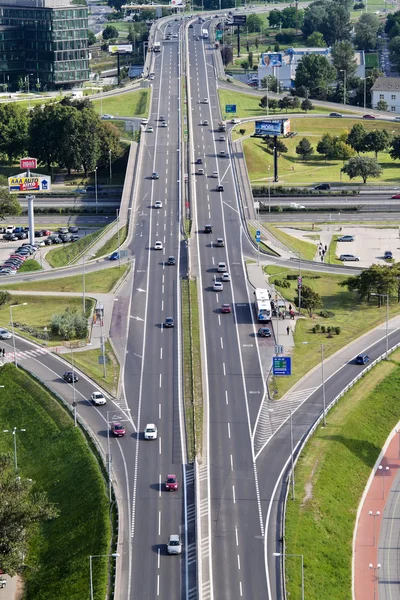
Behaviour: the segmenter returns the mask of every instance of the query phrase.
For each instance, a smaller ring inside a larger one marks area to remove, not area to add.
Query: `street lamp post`
[[[291,459],[292,481],[292,499],[294,502],[295,498],[295,482],[294,461],[294,457],[293,436],[293,428],[292,415],[292,411],[290,410],[290,430],[291,452]]]
[[[109,176],[110,186],[112,182],[112,165],[111,158],[112,152],[110,148],[109,151]]]
[[[71,354],[72,374],[73,396],[73,400],[74,418],[74,425],[76,428],[77,424],[77,405],[76,398],[75,379],[74,364],[73,353],[73,349],[71,344],[70,348],[71,350]]]
[[[268,189],[269,207],[269,214],[271,211],[271,203],[270,186],[270,165],[268,165]]]
[[[380,515],[380,511],[376,511],[374,514],[373,511],[369,511],[369,514],[372,518],[373,516],[373,546],[375,546],[376,532],[375,523],[376,517],[379,517]]]
[[[376,600],[377,596],[377,586],[379,579],[378,573],[381,566],[381,564],[379,563],[375,566],[371,563],[370,562],[369,567],[372,571],[373,569],[374,575],[374,600]]]
[[[383,499],[385,496],[385,480],[384,482],[385,476],[385,472],[388,473],[390,469],[389,470],[389,466],[383,467],[383,465],[379,465],[378,469],[381,474],[382,480],[382,487]]]
[[[321,380],[322,386],[323,408],[323,426],[326,427],[326,400],[325,387],[324,366],[324,344],[322,343],[320,344],[321,356]],[[311,342],[304,341],[301,343],[305,344],[309,344]]]
[[[92,560],[93,558],[106,557],[111,557],[116,558],[120,556],[120,554],[118,553],[112,553],[112,554],[92,555],[90,555],[90,600],[94,600],[93,589],[93,579]]]
[[[302,600],[304,600],[304,561],[303,554],[290,554],[273,552],[273,556],[278,557],[296,557],[301,559],[301,596]]]
[[[95,177],[95,193],[96,211],[96,215],[98,212],[98,194],[97,177],[97,171],[98,167],[96,166],[94,171]]]
[[[388,331],[389,311],[389,294],[388,294],[371,293],[371,296],[376,296],[384,298],[385,296],[386,300],[386,345],[385,360],[388,360]]]
[[[342,69],[339,71],[344,73],[344,86],[343,101],[344,106],[346,103],[346,83],[347,71],[344,69]]]
[[[292,253],[297,255],[299,260],[299,267],[298,286],[297,284],[298,292],[298,302],[299,314],[301,314],[301,289],[302,283],[301,276],[302,278],[301,265],[301,254],[300,252],[292,251]]]
[[[17,367],[16,347],[15,342],[14,328],[14,324],[12,312],[12,309],[19,306],[25,306],[27,305],[26,301],[25,303],[19,304],[10,305],[10,316],[12,331],[13,342],[14,360],[15,367]]]
[[[14,437],[14,461],[16,474],[18,472],[17,453],[16,436],[16,432],[25,432],[26,430],[25,428],[21,428],[19,429],[15,426],[12,430],[4,429],[3,432],[7,433],[11,433]]]
[[[120,209],[118,209],[116,210],[117,222],[117,232],[118,250],[118,259],[119,269],[121,265],[120,258],[120,221],[119,219]]]

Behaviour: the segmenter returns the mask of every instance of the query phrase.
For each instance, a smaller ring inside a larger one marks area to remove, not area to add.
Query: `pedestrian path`
[[[400,600],[400,573],[399,554],[400,532],[400,430],[396,427],[391,433],[371,474],[359,507],[354,540],[353,555],[353,599],[358,600]]]

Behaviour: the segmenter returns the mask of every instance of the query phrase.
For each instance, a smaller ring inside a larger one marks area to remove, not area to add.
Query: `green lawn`
[[[305,597],[309,600],[348,600],[351,596],[351,577],[352,541],[357,509],[368,478],[390,431],[397,425],[400,408],[400,353],[396,352],[388,362],[383,361],[353,387],[327,416],[327,427],[318,429],[306,446],[298,462],[295,473],[295,502],[288,498],[285,530],[286,554],[304,554],[304,571]],[[288,557],[286,561],[286,581],[288,597],[294,600],[301,600],[300,559]]]
[[[77,351],[73,353],[74,365],[85,373],[102,387],[115,396],[117,394],[119,374],[119,364],[117,359],[110,344],[106,341],[105,357],[106,355],[106,375],[104,378],[104,368],[101,362],[102,358],[102,352],[100,348],[91,350]],[[70,354],[64,354],[63,358],[71,363]]]
[[[37,271],[42,269],[42,268],[38,261],[37,261],[33,259],[27,259],[21,266],[18,271],[18,273],[27,272]]]
[[[259,246],[260,246],[260,249],[266,251],[266,252],[275,256],[279,256],[278,255],[275,251],[262,241],[263,234],[262,236],[261,234],[261,238]],[[256,238],[256,228],[249,224],[247,224],[247,227],[251,236],[254,241]]]
[[[264,229],[268,230],[272,235],[284,244],[287,248],[293,252],[298,252],[301,254],[301,258],[308,260],[314,260],[316,253],[317,248],[315,244],[294,237],[267,223],[263,224]]]
[[[62,267],[72,263],[78,256],[81,257],[81,253],[92,245],[104,232],[106,228],[104,227],[79,239],[78,241],[66,244],[62,244],[46,253],[46,261],[54,268]],[[86,260],[88,260],[89,256],[86,256]]]
[[[329,274],[318,274],[307,271],[302,271],[303,284],[311,287],[321,295],[323,306],[318,309],[311,320],[303,308],[302,312],[303,318],[297,320],[294,334],[295,346],[292,353],[292,375],[288,377],[276,377],[273,381],[273,388],[278,390],[277,398],[281,396],[286,392],[321,360],[320,349],[320,344],[324,343],[324,354],[326,358],[387,319],[385,308],[378,309],[375,298],[369,302],[360,302],[356,294],[337,285],[347,277],[341,275]],[[298,275],[298,268],[288,269],[278,266],[265,266],[265,272],[271,276],[269,281],[273,283],[275,276],[279,280],[283,280],[287,274]],[[341,328],[341,333],[330,338],[325,334],[312,332],[312,327],[317,323],[321,325]],[[277,286],[279,293],[291,303],[297,295],[297,281],[290,281],[291,288],[281,288]],[[400,313],[400,305],[394,296],[390,301],[390,318]],[[328,318],[320,317],[319,312],[323,309],[332,311],[335,316]]]
[[[12,313],[16,333],[18,333],[36,341],[38,341],[33,332],[23,331],[18,324],[32,328],[41,334],[46,326],[49,336],[49,340],[45,345],[55,345],[61,342],[61,338],[57,336],[53,336],[50,331],[50,327],[52,315],[62,313],[68,308],[82,312],[82,299],[57,296],[34,296],[12,294],[12,304],[18,304],[22,306],[14,307]],[[11,325],[10,320],[10,311],[9,304],[0,306],[0,325],[10,329]],[[86,316],[90,315],[94,302],[92,298],[85,298]],[[26,302],[26,306],[21,305]]]
[[[118,249],[118,233],[115,233],[97,252],[94,258],[98,258],[109,254]],[[122,245],[126,238],[128,230],[127,225],[121,227],[119,233],[119,244]]]
[[[360,119],[316,119],[300,118],[291,120],[291,129],[299,133],[293,138],[287,138],[283,140],[288,149],[288,153],[280,155],[278,161],[279,176],[280,182],[286,185],[313,185],[322,181],[336,184],[341,182],[356,186],[361,183],[360,177],[351,181],[347,175],[340,172],[343,165],[343,161],[326,161],[321,155],[317,154],[315,149],[323,134],[328,132],[334,135],[340,135],[351,130],[352,126]],[[270,176],[272,182],[273,157],[262,138],[249,138],[242,140],[251,184],[255,186],[264,185],[268,182],[268,166],[270,166]],[[382,182],[397,184],[400,178],[400,166],[392,160],[387,152],[380,152],[377,158],[384,171],[379,179],[371,179],[366,183],[377,185]],[[295,149],[302,137],[306,137],[312,144],[315,152],[308,161],[304,161],[295,153]],[[400,135],[400,123],[368,121],[362,123],[366,129],[386,129],[391,133]],[[254,132],[254,126],[250,124],[246,126],[239,126],[235,129],[246,128],[246,133]],[[366,153],[362,156],[374,156],[374,153]]]
[[[110,548],[111,532],[107,491],[101,469],[93,452],[79,429],[73,427],[72,419],[47,390],[24,372],[8,364],[0,369],[0,382],[5,386],[0,391],[0,417],[3,429],[11,429],[17,424],[27,430],[18,435],[18,464],[21,477],[33,479],[35,493],[46,492],[50,501],[56,505],[60,512],[59,517],[42,525],[33,535],[30,541],[30,549],[25,559],[24,579],[25,583],[24,598],[33,598],[37,600],[52,600],[56,599],[81,600],[89,597],[89,556],[114,552],[114,548]],[[93,563],[96,598],[106,598],[108,578],[106,559],[98,559]],[[3,434],[0,438],[0,451],[13,453],[13,440],[11,435]]]
[[[9,290],[33,291],[62,292],[74,292],[78,293],[82,292],[82,275],[39,281],[34,281],[8,285],[0,287]],[[87,293],[108,293],[114,288],[118,281],[124,274],[128,268],[127,264],[119,266],[112,267],[98,271],[85,273],[85,289]]]
[[[132,91],[122,94],[103,98],[102,105],[103,114],[111,114],[115,116],[125,116],[148,117],[150,94],[150,89],[142,89],[137,91]],[[100,114],[101,105],[101,101],[96,99],[92,101],[96,111]]]
[[[344,264],[337,257],[337,241],[338,237],[341,237],[338,235],[333,235],[331,242],[328,249],[327,258],[325,262],[328,262],[328,264]]]

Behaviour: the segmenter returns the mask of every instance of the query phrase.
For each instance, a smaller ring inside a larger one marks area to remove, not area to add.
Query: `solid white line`
[[[229,439],[231,438],[230,425],[229,421],[227,424],[228,430],[228,435]]]

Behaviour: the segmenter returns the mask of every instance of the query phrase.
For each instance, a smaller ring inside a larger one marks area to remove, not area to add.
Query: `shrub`
[[[293,281],[297,280],[297,277],[299,276],[295,275],[288,275],[286,276],[287,280],[295,280]]]
[[[337,336],[338,335],[339,335],[341,331],[341,328],[338,326],[337,325],[334,329],[334,330]]]
[[[319,312],[319,316],[323,317],[324,318],[333,318],[335,315],[336,314],[332,311],[326,310],[324,309]]]
[[[67,308],[64,313],[52,315],[51,330],[54,335],[58,335],[65,339],[65,340],[70,339],[85,338],[87,334],[87,318],[83,315],[76,312],[78,311]]]
[[[315,326],[317,332],[319,332],[321,328],[320,324],[318,322]]]
[[[324,325],[322,325],[321,328],[321,333],[325,333],[326,331],[326,329]]]

